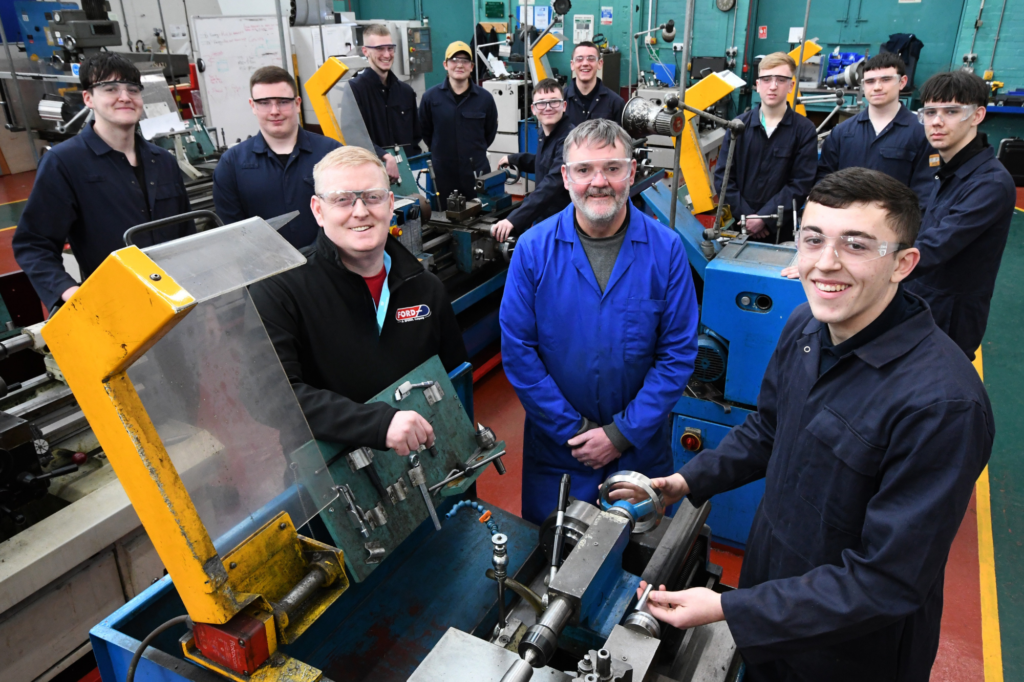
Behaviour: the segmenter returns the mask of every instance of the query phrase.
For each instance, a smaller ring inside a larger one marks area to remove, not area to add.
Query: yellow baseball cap
[[[462,41],[455,41],[448,46],[445,52],[445,59],[446,61],[459,52],[465,52],[471,59],[472,55],[472,51],[469,45]]]

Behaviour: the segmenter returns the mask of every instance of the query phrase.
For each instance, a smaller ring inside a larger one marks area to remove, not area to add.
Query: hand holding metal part
[[[647,477],[634,471],[620,471],[607,478],[599,489],[599,505],[603,511],[624,516],[633,524],[633,533],[637,534],[646,532],[658,526],[664,516],[666,506],[664,497],[660,489],[653,486],[651,480]],[[621,486],[630,487],[643,495],[636,495],[630,500],[622,499],[612,500],[610,495],[613,490]]]

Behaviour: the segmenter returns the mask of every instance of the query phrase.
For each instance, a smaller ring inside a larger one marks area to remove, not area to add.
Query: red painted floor
[[[36,172],[35,170],[11,175],[0,176],[0,205],[18,201],[26,200],[30,194]]]
[[[931,682],[984,682],[982,650],[976,507],[973,499],[952,547],[946,569],[944,596],[945,602],[939,651],[932,673]],[[505,440],[508,452],[506,459],[507,474],[501,478],[491,467],[478,479],[478,495],[486,502],[516,514],[521,513],[522,432],[525,412],[500,366],[478,380],[474,390],[474,402],[477,421],[492,428],[500,439]],[[743,555],[730,548],[715,546],[712,550],[712,561],[723,567],[723,583],[732,586],[737,586]]]

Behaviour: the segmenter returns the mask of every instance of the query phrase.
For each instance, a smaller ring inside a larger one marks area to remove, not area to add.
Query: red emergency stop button
[[[688,430],[681,438],[681,445],[686,451],[695,452],[700,451],[703,445],[702,440],[699,434]]]

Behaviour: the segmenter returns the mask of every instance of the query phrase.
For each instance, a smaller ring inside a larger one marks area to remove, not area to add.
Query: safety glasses
[[[631,158],[617,158],[615,159],[606,159],[599,161],[580,161],[570,162],[565,164],[569,180],[577,184],[592,184],[600,174],[608,182],[620,182],[628,178],[631,171]]]
[[[131,97],[136,98],[141,96],[143,89],[141,84],[133,82],[121,80],[114,80],[100,82],[92,85],[89,89],[107,96],[118,96],[121,91],[125,91]]]
[[[280,110],[290,110],[295,106],[296,98],[268,97],[253,100],[257,108],[264,111],[272,110],[275,107]]]
[[[561,109],[564,104],[564,100],[560,99],[555,99],[551,100],[542,100],[533,102],[532,106],[535,110],[540,111],[550,110],[552,111]]]
[[[379,53],[391,54],[395,53],[397,46],[394,44],[383,44],[385,45],[371,46],[363,46],[369,49],[374,50]]]
[[[857,263],[871,261],[910,247],[910,245],[897,242],[881,241],[870,237],[842,235],[834,237],[828,237],[817,231],[806,229],[799,229],[796,236],[796,243],[799,257],[817,260],[827,248],[831,248],[836,258],[845,263]]]
[[[792,81],[793,77],[789,76],[773,75],[766,76],[760,76],[755,79],[763,85],[769,86],[773,83],[778,86],[782,86]]]
[[[329,205],[339,208],[346,209],[353,208],[357,200],[361,200],[367,208],[379,207],[389,200],[390,190],[382,188],[375,188],[364,190],[338,190],[315,195]]]
[[[922,123],[929,123],[934,121],[939,118],[948,123],[959,121],[965,121],[969,119],[979,107],[976,105],[945,105],[943,106],[937,106],[925,107],[917,111],[918,120]]]

